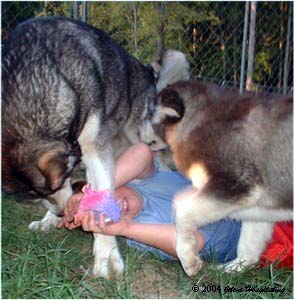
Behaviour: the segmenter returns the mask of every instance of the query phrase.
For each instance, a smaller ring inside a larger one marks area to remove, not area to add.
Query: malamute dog
[[[241,233],[239,241],[237,258],[226,266],[228,270],[237,269],[258,262],[261,254],[271,236],[274,221],[293,220],[293,98],[288,95],[279,99],[246,93],[241,96],[236,92],[231,92],[214,84],[188,81],[182,81],[169,86],[158,94],[156,112],[153,117],[153,131],[170,146],[175,164],[181,172],[191,179],[193,186],[190,191],[186,191],[175,198],[175,220],[177,232],[177,254],[187,275],[192,276],[200,270],[202,263],[199,257],[193,232],[194,228],[228,217],[243,220]],[[157,145],[153,144],[154,148],[164,148],[163,143]],[[145,135],[145,142],[149,142]]]
[[[6,192],[18,194],[23,199],[37,197],[45,198],[44,202],[49,210],[41,221],[31,223],[29,228],[46,230],[52,225],[56,225],[68,199],[72,192],[69,177],[77,161],[81,158],[86,167],[87,180],[95,190],[108,189],[113,190],[114,168],[111,143],[114,137],[122,134],[132,143],[138,142],[140,125],[148,117],[153,109],[156,93],[156,77],[152,68],[145,66],[119,46],[104,32],[82,22],[60,17],[49,17],[27,21],[17,26],[10,36],[3,50],[2,79],[2,179],[3,187]],[[116,273],[121,273],[124,266],[114,238],[95,234],[95,239],[93,251],[95,258],[93,274],[108,278],[110,269]],[[163,71],[166,83],[186,78],[188,65],[184,55],[177,51],[169,51],[170,59],[159,72],[159,82]],[[168,80],[168,70],[173,70]]]

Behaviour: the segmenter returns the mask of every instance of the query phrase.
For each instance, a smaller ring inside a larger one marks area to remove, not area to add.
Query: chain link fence
[[[293,92],[293,2],[167,2],[55,2],[51,1],[39,2],[27,2],[23,1],[15,2],[2,1],[2,44],[4,44],[10,31],[19,23],[29,18],[42,16],[59,15],[83,19],[94,26],[99,27],[107,32],[129,52],[145,62],[153,60],[152,53],[158,53],[160,47],[171,48],[176,48],[186,53],[191,66],[191,76],[197,79],[214,82],[225,86],[251,90],[271,94],[284,94]]]
[[[230,87],[239,87],[242,82],[242,73],[244,73],[242,88],[245,89],[248,78],[251,75],[247,73],[249,56],[253,57],[253,69],[251,90],[258,92],[263,92],[269,94],[284,94],[293,92],[293,25],[292,21],[293,13],[293,3],[269,2],[258,2],[256,6],[256,18],[253,38],[255,42],[254,51],[250,51],[249,44],[249,28],[252,21],[251,6],[248,1],[249,8],[246,12],[246,2],[217,3],[211,2],[208,8],[211,11],[215,11],[218,19],[214,22],[195,23],[193,26],[193,34],[191,38],[191,43],[193,43],[193,57],[195,64],[193,71],[194,76],[202,80],[206,80]]]

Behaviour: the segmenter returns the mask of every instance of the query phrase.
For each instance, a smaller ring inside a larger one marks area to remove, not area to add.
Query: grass
[[[54,229],[47,233],[31,231],[27,227],[31,221],[40,219],[46,210],[40,209],[40,205],[19,203],[10,197],[2,197],[2,298],[19,299],[53,299],[110,298],[197,298],[246,299],[277,298],[282,299],[293,298],[293,271],[288,269],[279,269],[272,265],[263,269],[249,268],[239,274],[228,274],[216,269],[215,265],[209,264],[195,277],[189,278],[185,275],[178,262],[162,262],[151,254],[144,254],[126,246],[124,239],[118,239],[125,263],[125,272],[123,280],[107,280],[99,278],[94,278],[90,275],[93,259],[91,254],[92,246],[92,235],[78,230],[70,232],[64,229],[60,230]],[[199,286],[199,291],[192,291],[193,284]],[[252,287],[251,291],[246,291],[246,286]],[[280,293],[276,290],[284,290]]]

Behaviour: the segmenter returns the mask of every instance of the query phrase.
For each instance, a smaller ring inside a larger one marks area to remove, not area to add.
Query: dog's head
[[[181,52],[176,50],[169,49],[169,50],[164,51],[160,58],[157,62],[151,64],[153,68],[156,80],[156,87],[157,93],[161,92],[167,86],[179,81],[184,80],[188,80],[190,76],[190,67],[185,55]]]
[[[156,89],[157,93],[161,92],[167,86],[179,81],[189,79],[190,68],[185,56],[182,52],[175,50],[166,50],[162,55],[158,61],[151,64],[154,75],[156,85]],[[145,109],[142,115],[142,117],[139,135],[140,136],[140,140],[148,144],[153,151],[163,150],[167,148],[167,146],[162,139],[162,135],[155,134],[153,127],[152,122],[155,123],[151,120],[154,115],[159,115],[161,110],[157,102],[160,101],[160,97],[154,102],[150,103]]]
[[[15,194],[23,199],[26,198],[30,199],[48,196],[61,188],[65,180],[71,173],[80,156],[79,150],[65,142],[57,141],[38,141],[30,143],[24,142],[12,143],[4,140],[2,144],[2,187],[4,191],[9,194]]]
[[[185,107],[184,102],[176,90],[169,86],[159,93],[156,99],[156,104],[154,112],[151,119],[147,122],[145,124],[144,130],[141,131],[141,136],[142,140],[150,146],[151,150],[155,151],[162,150],[167,148],[166,140],[167,138],[166,134],[169,129],[181,120],[185,112]]]
[[[165,88],[157,97],[157,103],[155,113],[152,119],[152,127],[156,135],[159,136],[162,141],[167,142],[167,133],[170,128],[176,124],[183,118],[185,111],[185,107],[183,99],[180,96],[177,91],[171,88]]]

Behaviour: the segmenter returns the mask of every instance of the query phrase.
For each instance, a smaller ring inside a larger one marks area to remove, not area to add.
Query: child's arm
[[[154,170],[153,157],[152,153],[149,148],[146,144],[141,143],[129,147],[121,156],[117,159],[115,169],[115,189],[127,183],[136,178],[140,179],[144,179],[150,177]]]
[[[107,235],[117,235],[132,239],[142,243],[159,249],[177,258],[176,249],[176,230],[174,224],[151,224],[141,223],[123,220],[117,223],[105,223],[103,215],[99,215],[99,222],[97,226],[95,223],[94,214],[91,212],[85,215],[82,221],[82,226],[83,230],[93,232],[101,233]],[[201,251],[204,245],[204,237],[199,231],[195,230],[195,237],[197,240],[198,251]]]
[[[119,187],[123,185],[136,178],[141,179],[148,178],[152,174],[154,170],[153,157],[152,153],[149,148],[146,144],[141,143],[129,147],[118,159],[116,162],[115,171],[115,188]],[[82,199],[82,193],[71,195],[68,201],[66,207],[64,211],[64,216],[62,220],[58,226],[60,228],[64,226],[70,230],[75,228],[80,225],[73,223],[74,214],[77,212],[80,200]]]

